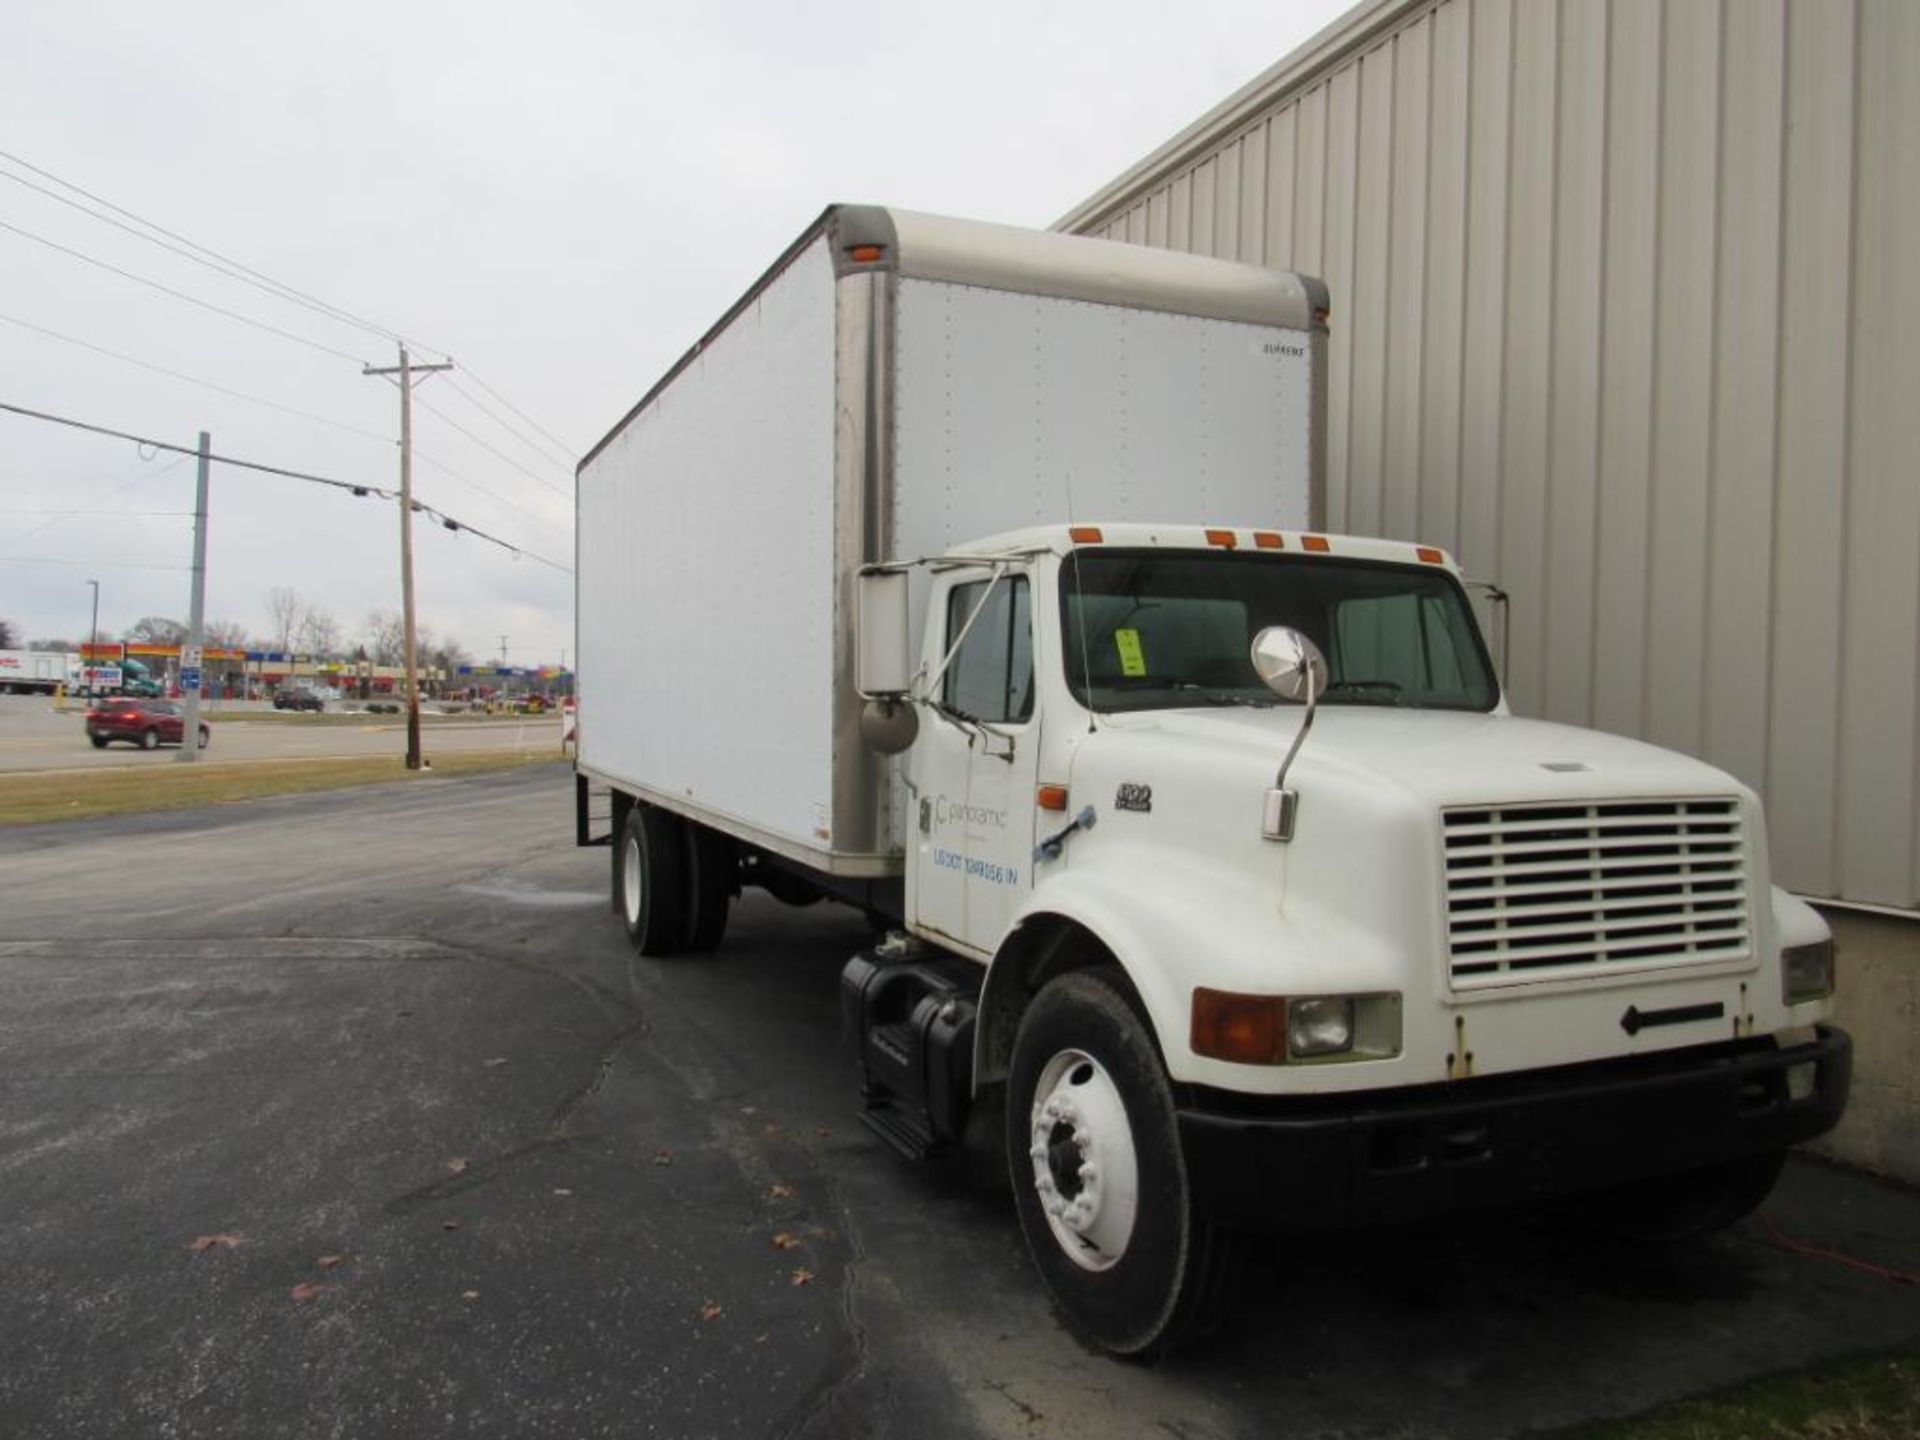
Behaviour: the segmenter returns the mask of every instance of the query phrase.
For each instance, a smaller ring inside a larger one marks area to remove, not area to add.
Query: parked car
[[[162,743],[183,744],[184,720],[180,707],[169,701],[119,697],[100,701],[85,713],[85,728],[92,745],[98,750],[114,740],[122,740],[152,750]],[[198,730],[198,748],[206,749],[210,740],[210,728],[203,721]]]
[[[325,707],[325,698],[316,692],[308,690],[290,690],[277,692],[273,700],[273,707],[277,710],[305,711],[322,712]]]

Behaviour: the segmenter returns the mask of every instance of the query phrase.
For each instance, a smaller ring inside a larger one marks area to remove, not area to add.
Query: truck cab
[[[1832,977],[1830,937],[1816,913],[1769,883],[1762,811],[1752,791],[1713,766],[1636,741],[1511,715],[1457,568],[1441,550],[1401,542],[1228,526],[1101,524],[1034,528],[957,547],[928,564],[918,656],[867,689],[877,707],[912,706],[907,748],[905,935],[847,967],[844,1004],[874,1127],[911,1153],[966,1140],[973,1106],[1003,1114],[1009,1171],[1034,1257],[1075,1325],[1112,1350],[1154,1351],[1199,1322],[1236,1228],[1347,1225],[1487,1205],[1599,1195],[1597,1213],[1653,1236],[1727,1224],[1764,1198],[1788,1145],[1832,1126],[1846,1097],[1847,1037],[1824,1028]],[[861,624],[891,635],[909,588],[876,586]],[[1260,653],[1280,636],[1303,658],[1288,689],[1263,678]]]

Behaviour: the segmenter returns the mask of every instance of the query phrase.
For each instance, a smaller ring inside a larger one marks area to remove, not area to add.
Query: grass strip
[[[1845,1360],[1661,1406],[1637,1416],[1554,1432],[1554,1440],[1910,1440],[1920,1433],[1920,1349]]]
[[[432,757],[430,771],[409,772],[402,756],[392,755],[289,761],[211,762],[0,776],[0,825],[16,825],[190,808],[272,796],[380,784],[405,783],[507,770],[525,765],[554,763],[558,758],[553,750],[461,752]]]

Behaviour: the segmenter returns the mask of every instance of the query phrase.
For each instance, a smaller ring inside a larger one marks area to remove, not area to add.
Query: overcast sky
[[[522,557],[432,524],[415,526],[420,619],[482,656],[551,664],[573,648],[570,575],[571,555],[572,465],[830,200],[866,201],[1044,227],[1339,15],[1344,0],[1070,0],[828,7],[708,0],[704,4],[331,0],[326,6],[66,0],[6,6],[1,22],[0,276],[0,401],[191,447],[204,428],[216,453],[370,485],[397,485],[398,393],[360,367],[396,363],[391,340],[237,283],[19,183],[100,209],[28,165],[421,346],[461,367],[416,391],[416,497],[529,553]],[[30,638],[83,636],[96,578],[103,634],[117,635],[143,615],[187,616],[194,462],[0,411],[0,613]],[[207,613],[267,634],[269,588],[291,586],[357,635],[370,611],[399,608],[396,507],[320,486],[214,466]],[[300,338],[276,336],[102,268],[106,264]]]

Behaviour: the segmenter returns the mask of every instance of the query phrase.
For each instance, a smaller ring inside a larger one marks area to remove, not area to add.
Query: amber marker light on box
[[[1285,1063],[1287,1039],[1286,1003],[1284,997],[1247,995],[1196,987],[1192,996],[1190,1043],[1194,1054],[1235,1063],[1276,1065]]]
[[[1255,546],[1260,549],[1284,549],[1284,539],[1279,533],[1255,531],[1253,537]]]
[[[856,245],[847,248],[848,257],[855,263],[877,263],[883,258],[883,247],[878,245]]]
[[[1069,793],[1067,786],[1044,784],[1038,787],[1036,793],[1036,803],[1039,809],[1048,811],[1063,812],[1067,809]]]
[[[1076,544],[1099,544],[1103,542],[1103,532],[1099,527],[1091,526],[1074,526],[1069,528],[1069,539]]]
[[[1330,543],[1325,536],[1317,535],[1303,535],[1301,539],[1301,545],[1304,550],[1316,553],[1330,553]]]

